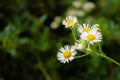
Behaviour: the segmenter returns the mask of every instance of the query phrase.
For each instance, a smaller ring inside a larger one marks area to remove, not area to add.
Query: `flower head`
[[[73,9],[69,9],[71,10],[68,10],[66,14],[72,16],[76,16],[77,14],[77,10]]]
[[[94,30],[94,26],[92,26],[89,24],[83,23],[85,24],[80,25],[78,28],[78,32],[82,33],[85,32],[90,32],[93,28]]]
[[[94,29],[89,32],[86,32],[82,33],[80,37],[82,37],[80,38],[88,41],[92,44],[97,42],[101,42],[102,38],[102,34],[96,30]]]
[[[72,6],[76,8],[80,8],[82,5],[82,3],[78,0],[74,1],[73,0]]]
[[[85,15],[85,12],[82,10],[71,9],[67,11],[67,15],[75,16],[82,17]]]
[[[57,29],[59,26],[61,22],[62,18],[60,16],[56,16],[53,21],[50,25],[51,28],[53,29]]]
[[[95,8],[95,4],[91,2],[87,2],[83,4],[83,8],[84,10],[89,12],[90,11],[94,9]]]
[[[76,50],[83,50],[84,46],[83,44],[77,42],[76,41],[74,45]]]
[[[77,18],[73,16],[67,16],[69,17],[65,17],[67,18],[63,20],[62,24],[66,26],[64,27],[67,28],[74,25],[76,22],[77,24]]]
[[[80,39],[81,40],[76,40],[76,42],[74,44],[76,50],[83,51],[85,50],[87,42],[86,44],[86,40]]]
[[[75,50],[75,48],[76,47],[72,46],[71,47],[67,45],[61,48],[60,49],[60,50],[57,55],[58,60],[63,63],[67,63],[65,62],[70,63],[68,62],[73,60],[75,55],[77,54]]]

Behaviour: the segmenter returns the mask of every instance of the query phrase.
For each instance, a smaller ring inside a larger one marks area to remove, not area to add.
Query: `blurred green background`
[[[78,17],[79,23],[81,23],[100,24],[101,30],[102,28],[103,40],[103,50],[106,54],[108,56],[119,62],[120,62],[120,0],[0,0],[0,80],[120,80],[120,66],[114,65],[116,64],[111,63],[104,59],[98,57],[92,58],[89,56],[82,58],[73,60],[73,61],[68,64],[63,64],[58,61],[56,55],[60,47],[66,44],[73,44],[74,42],[73,38],[71,34],[71,30],[65,29],[61,22],[67,15],[73,15]]]

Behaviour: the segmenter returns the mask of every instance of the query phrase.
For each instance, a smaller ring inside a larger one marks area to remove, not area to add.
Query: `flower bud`
[[[86,41],[84,40],[80,40],[76,41],[74,45],[76,50],[84,51],[86,47]]]

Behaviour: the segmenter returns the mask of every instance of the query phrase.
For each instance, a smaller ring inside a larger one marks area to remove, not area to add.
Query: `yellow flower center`
[[[68,26],[74,23],[74,21],[72,20],[68,20],[66,23]]]
[[[66,50],[64,53],[64,57],[67,58],[69,58],[71,56],[72,52],[70,50]]]
[[[87,35],[87,39],[90,41],[97,39],[96,38],[96,36],[92,34],[88,34],[90,35]]]
[[[92,29],[88,28],[85,28],[84,27],[83,32],[88,32]]]

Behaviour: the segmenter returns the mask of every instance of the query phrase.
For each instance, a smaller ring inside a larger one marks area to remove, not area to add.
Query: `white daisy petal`
[[[76,23],[78,22],[76,17],[72,16],[68,16],[63,20],[62,24],[65,25],[65,28],[71,27],[72,26]]]
[[[68,62],[73,60],[75,55],[77,54],[75,50],[75,47],[74,46],[70,46],[66,45],[66,46],[60,48],[58,53],[57,56],[58,60],[62,63],[70,63]]]
[[[66,51],[65,50],[63,47],[59,50],[62,52]]]
[[[103,41],[102,40],[102,36],[101,32],[97,32],[94,28],[94,30],[92,30],[89,32],[85,32],[80,35],[80,38],[88,41],[92,44],[95,43]]]
[[[80,25],[77,30],[80,34],[81,33],[93,31],[93,32],[96,31],[97,31],[95,27],[94,28],[94,24],[93,26],[89,24],[83,23],[85,24]]]

